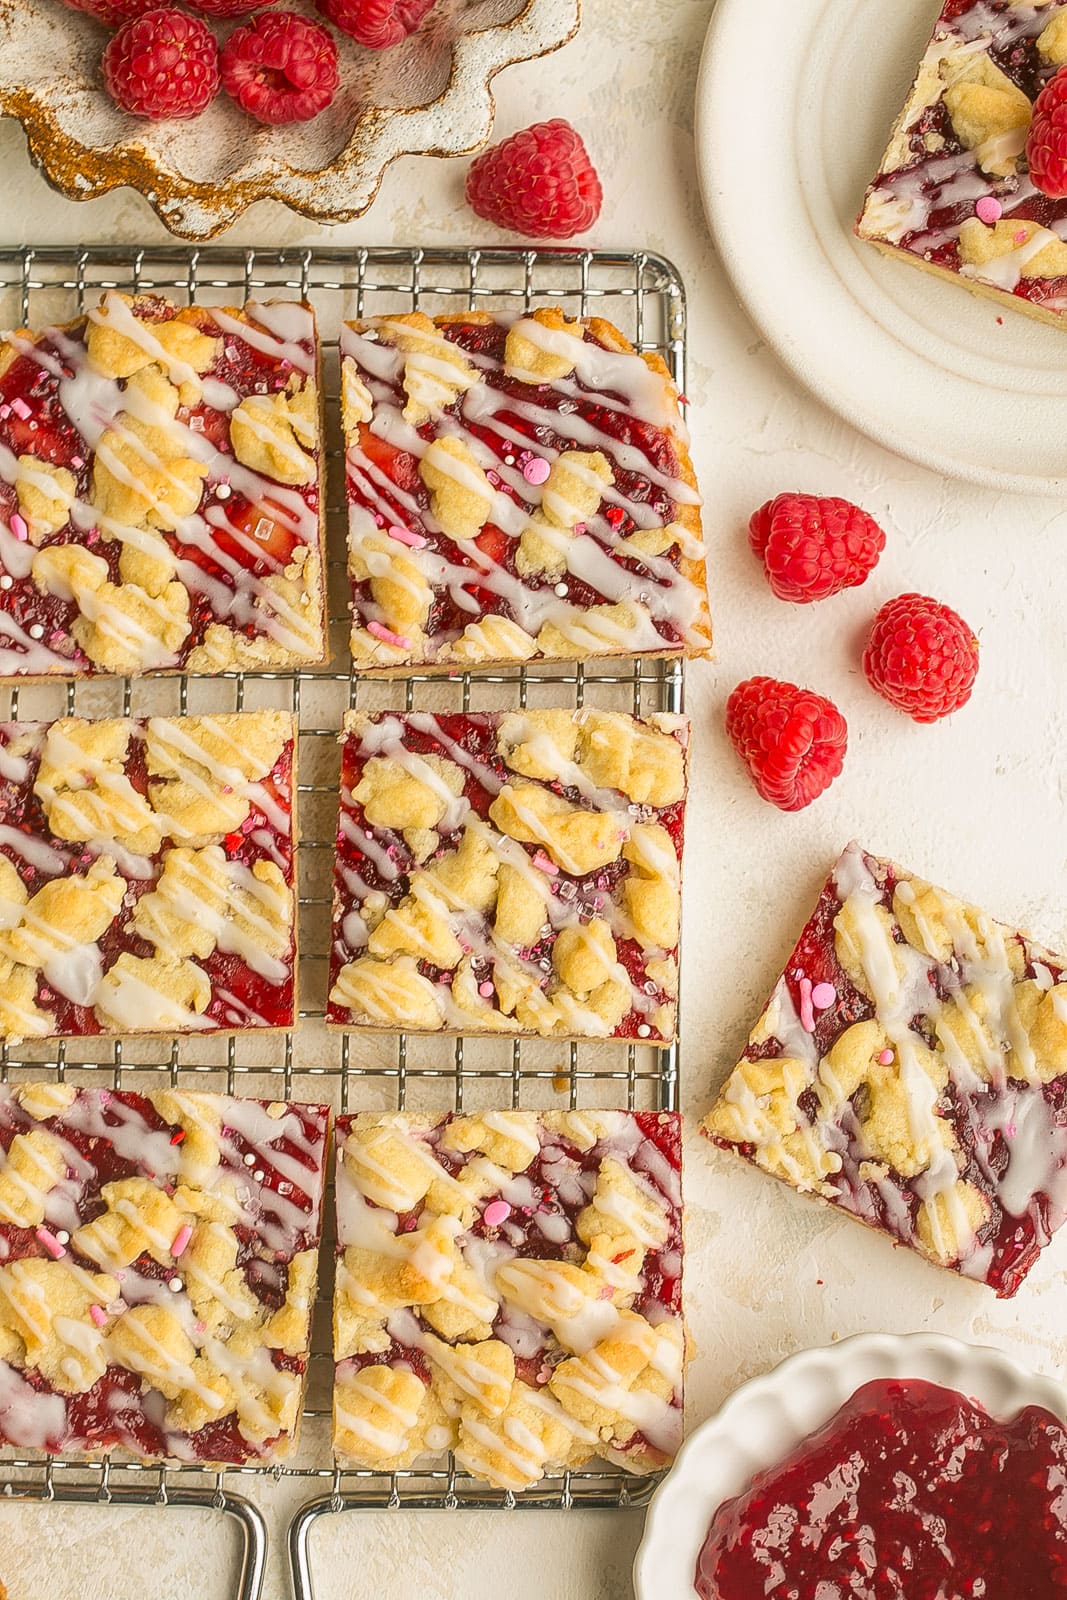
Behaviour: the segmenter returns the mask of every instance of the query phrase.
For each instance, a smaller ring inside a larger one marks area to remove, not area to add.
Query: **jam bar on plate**
[[[52,1453],[95,1454],[117,1447],[142,1458],[232,1464],[283,1457],[293,1445],[301,1410],[310,1346],[329,1112],[324,1106],[264,1102],[170,1089],[149,1094],[43,1083],[0,1087],[0,1443]]]
[[[703,1129],[711,1138],[804,1192],[816,1194],[935,1262],[1012,1296],[1067,1215],[1067,963],[965,902],[850,845],[838,862],[763,1014]]]
[[[348,716],[342,768],[328,1018],[330,1024],[420,1031],[483,1032],[666,1041],[675,1035],[680,889],[688,725],[682,717],[658,714],[645,720],[597,710],[529,710],[525,712]]]
[[[318,346],[311,307],[292,302],[249,303],[242,309],[178,308],[155,296],[127,297],[112,291],[89,313],[67,326],[8,334],[0,343],[0,675],[36,678],[181,670],[203,674],[232,669],[289,666],[324,660],[326,654]]]
[[[0,1040],[157,1032],[170,1034],[292,1027],[295,1013],[294,865],[293,822],[295,727],[291,714],[271,711],[180,718],[112,719],[0,724]]]
[[[432,320],[420,312],[349,325],[342,334],[343,405],[349,510],[349,572],[353,587],[351,652],[358,668],[382,669],[422,664],[451,669],[545,658],[572,659],[618,655],[701,655],[711,646],[698,496],[675,387],[659,357],[639,354],[615,328],[598,318],[571,322],[557,309],[517,318],[471,312]]]
[[[1028,175],[1025,152],[1033,102],[1042,88],[1067,60],[1067,4],[1018,0],[947,0],[878,174],[868,190],[856,231],[881,249],[1058,326],[1067,307],[1067,201],[1050,199],[1036,190]]]
[[[364,1114],[337,1119],[337,1283],[334,1302],[335,1350],[334,1447],[340,1461],[386,1472],[451,1448],[462,1469],[503,1489],[520,1490],[550,1473],[603,1457],[637,1473],[655,1470],[670,1461],[681,1439],[685,1339],[681,1298],[682,1242],[680,1122],[676,1113],[574,1112],[432,1116]]]

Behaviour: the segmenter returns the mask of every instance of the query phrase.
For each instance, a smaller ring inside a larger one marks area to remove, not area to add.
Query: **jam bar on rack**
[[[615,327],[599,318],[569,321],[561,310],[543,310],[518,318],[472,312],[433,320],[421,313],[382,317],[347,326],[342,335],[342,388],[349,510],[348,560],[353,593],[351,647],[356,667],[379,670],[421,664],[451,669],[552,658],[706,654],[710,639],[698,495],[676,391],[660,358],[637,352]]]
[[[295,724],[289,713],[265,711],[179,718],[113,719],[0,724],[0,1040],[157,1032],[171,1034],[292,1027],[295,1013],[293,820]]]
[[[342,769],[328,1019],[335,1026],[661,1041],[674,1036],[678,982],[677,958],[688,724],[681,716],[659,715],[645,719],[594,710],[531,710],[505,713],[348,715]]]
[[[9,334],[0,341],[0,675],[36,678],[181,670],[199,673],[322,662],[326,652],[318,349],[313,311],[297,302],[248,303],[243,309],[179,308],[154,295],[131,298],[113,291],[74,324]]]
[[[682,1311],[682,1222],[680,1120],[676,1114],[608,1111],[504,1112],[437,1116],[360,1114],[337,1121],[334,1448],[340,1461],[386,1472],[451,1448],[462,1469],[505,1490],[521,1490],[543,1477],[603,1457],[637,1473],[659,1469],[671,1459],[681,1440],[685,1336]]]
[[[49,1083],[0,1087],[0,1443],[52,1453],[94,1454],[118,1447],[142,1458],[222,1465],[276,1459],[288,1454],[296,1435],[308,1367],[329,1114],[325,1106],[265,1102],[167,1088],[150,1094]]]
[[[1067,59],[1067,4],[1018,0],[947,0],[878,174],[869,188],[856,231],[881,249],[1056,325],[1067,309],[1067,203],[1038,193],[1029,177],[1024,155],[1034,99]]]
[[[1012,1296],[1067,1215],[1067,963],[981,911],[851,844],[839,860],[763,1014],[703,1129],[711,1138],[802,1191],[816,1194],[935,1262]]]

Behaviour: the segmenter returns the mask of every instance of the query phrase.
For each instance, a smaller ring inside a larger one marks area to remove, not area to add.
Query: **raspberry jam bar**
[[[639,354],[615,328],[598,318],[571,322],[557,309],[516,318],[474,312],[432,320],[419,312],[349,325],[342,334],[343,403],[349,510],[349,571],[353,589],[351,646],[357,668],[384,669],[420,664],[451,668],[596,656],[706,654],[710,641],[698,496],[676,391],[659,357]]]
[[[1024,152],[1035,98],[1067,59],[1067,4],[1016,0],[947,0],[878,174],[869,188],[856,231],[881,249],[1056,325],[1067,308],[1067,202],[1047,198],[1032,185]]]
[[[1067,963],[981,911],[851,844],[839,860],[747,1047],[703,1127],[708,1136],[798,1189],[821,1197],[932,1261],[990,1286],[1002,1297],[1014,1295],[1067,1213]]]
[[[326,655],[318,356],[313,312],[298,302],[250,303],[242,309],[178,308],[159,298],[111,293],[77,322],[36,332],[10,333],[0,343],[0,675],[36,678],[183,670],[200,674],[322,661]]]
[[[674,1035],[678,984],[677,960],[688,724],[677,716],[634,717],[601,711],[530,710],[512,713],[348,715],[342,767],[328,1022],[347,1027],[665,1041]]]
[[[329,1111],[323,1106],[264,1102],[170,1089],[147,1094],[44,1083],[0,1088],[0,1442],[51,1453],[96,1454],[116,1447],[142,1458],[223,1465],[281,1458],[294,1444],[306,1380],[316,1276]]]
[[[294,868],[293,821],[295,726],[291,714],[271,711],[180,718],[114,719],[0,724],[0,1040],[157,1032],[167,1034],[292,1027],[295,1010]]]
[[[337,1283],[334,1302],[335,1355],[334,1448],[340,1461],[386,1472],[451,1448],[461,1469],[504,1490],[521,1490],[543,1477],[602,1457],[642,1474],[670,1461],[681,1440],[685,1337],[681,1299],[682,1240],[680,1120],[675,1113],[573,1112],[433,1116],[365,1114],[337,1119]]]

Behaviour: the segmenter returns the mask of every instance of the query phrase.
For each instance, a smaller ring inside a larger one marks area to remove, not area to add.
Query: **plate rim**
[[[672,1467],[652,1497],[633,1567],[634,1600],[661,1600],[666,1591],[675,1600],[697,1595],[692,1579],[679,1575],[678,1566],[687,1563],[695,1539],[691,1523],[680,1529],[675,1518],[678,1500],[705,1497],[693,1568],[709,1522],[722,1501],[708,1493],[701,1480],[701,1461],[714,1443],[741,1437],[735,1426],[749,1408],[776,1403],[795,1387],[819,1381],[827,1402],[827,1421],[863,1383],[875,1378],[909,1377],[959,1387],[997,1378],[1019,1396],[1017,1405],[992,1410],[1010,1416],[1027,1404],[1041,1405],[1067,1423],[1067,1383],[1033,1372],[1000,1349],[929,1331],[905,1334],[859,1333],[829,1345],[810,1347],[789,1355],[774,1367],[743,1382],[685,1439]],[[791,1420],[783,1410],[781,1424],[788,1434],[782,1445],[783,1458],[793,1446]],[[675,1555],[675,1571],[670,1570],[670,1553]]]
[[[719,42],[746,12],[745,0],[716,0],[704,41],[697,76],[695,99],[695,156],[702,203],[716,252],[738,304],[779,360],[801,387],[837,416],[877,444],[901,458],[932,471],[983,488],[1044,498],[1067,496],[1067,471],[1060,475],[1013,472],[962,460],[950,452],[943,452],[899,428],[853,394],[837,390],[822,371],[813,370],[808,353],[781,323],[768,316],[743,264],[729,221],[724,217],[715,172],[714,151],[722,146],[715,133],[715,85],[719,82],[720,60],[730,58]]]

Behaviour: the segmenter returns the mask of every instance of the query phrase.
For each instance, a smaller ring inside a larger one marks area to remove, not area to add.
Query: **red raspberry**
[[[1060,69],[1042,90],[1035,101],[1026,149],[1031,181],[1038,190],[1052,198],[1067,198],[1067,69]]]
[[[315,0],[318,11],[342,31],[361,44],[372,49],[383,49],[399,43],[416,31],[435,4],[437,0]]]
[[[536,238],[564,239],[588,230],[599,216],[603,197],[600,181],[579,134],[563,119],[558,118],[526,128],[485,151],[471,165],[466,178],[466,197],[475,214],[505,229]]]
[[[103,55],[103,75],[108,92],[122,110],[155,119],[195,117],[205,109],[219,90],[218,50],[214,36],[203,22],[171,7],[152,10],[122,26],[109,41]]]
[[[863,669],[872,687],[893,705],[921,723],[931,723],[959,709],[969,700],[979,666],[978,643],[973,631],[955,611],[929,597],[911,593],[890,600],[877,612],[863,657]]]
[[[754,552],[762,559],[770,588],[779,599],[801,603],[825,599],[846,588],[862,584],[876,564],[886,542],[884,533],[868,514],[846,500],[787,492],[766,503],[751,516],[748,540]]]
[[[157,4],[157,0],[62,0],[69,9],[90,15],[111,28],[115,28],[153,8]]]
[[[333,101],[339,82],[337,47],[326,29],[290,11],[261,13],[231,34],[221,54],[222,85],[241,108],[263,122],[277,125],[310,120]]]
[[[276,3],[276,0],[183,0],[195,12],[216,19],[228,19],[244,16],[254,10],[261,10]]]
[[[841,772],[847,745],[847,727],[844,717],[829,699],[794,684],[761,676],[748,679],[737,686],[728,699],[726,710],[726,732],[747,768],[759,795],[785,812],[801,810],[817,798]]]

